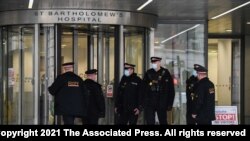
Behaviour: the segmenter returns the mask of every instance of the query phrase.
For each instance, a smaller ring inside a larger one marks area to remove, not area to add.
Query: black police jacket
[[[90,79],[86,79],[85,82],[86,85],[89,92],[88,93],[88,113],[87,111],[88,115],[86,116],[91,117],[105,117],[105,101],[102,89],[100,84]]]
[[[197,86],[197,87],[195,90],[194,106],[193,110],[193,114],[197,115],[196,119],[199,123],[199,121],[210,120],[215,120],[215,88],[213,83],[206,77],[198,81]]]
[[[141,111],[143,107],[143,103],[142,86],[142,82],[141,78],[138,77],[136,73],[134,73],[129,76],[123,76],[120,82],[118,87],[118,91],[115,100],[115,107],[117,108],[117,112],[119,113],[126,112],[130,112],[137,108]]]
[[[59,75],[54,82],[48,89],[51,95],[52,94],[55,98],[55,106],[54,104],[55,110],[55,114],[57,115],[61,115],[80,116],[78,117],[86,116],[87,112],[87,90],[83,80],[77,75],[72,72],[66,72],[66,73]]]
[[[175,91],[173,81],[173,79],[170,74],[168,70],[162,67],[161,67],[159,71],[156,72],[154,69],[149,69],[145,74],[144,79],[143,79],[146,84],[147,87],[145,89],[146,96],[145,97],[145,106],[147,107],[151,107],[165,110],[169,109],[170,110],[172,108],[175,95]]]
[[[192,110],[194,97],[195,96],[194,94],[196,86],[196,84],[198,81],[197,77],[196,77],[192,75],[188,80],[187,78],[186,85],[186,92],[187,108],[187,114],[192,114]]]

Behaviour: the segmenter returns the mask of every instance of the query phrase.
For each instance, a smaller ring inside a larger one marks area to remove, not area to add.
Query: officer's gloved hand
[[[121,109],[116,107],[115,107],[114,111],[116,112],[114,113],[119,115],[121,111]]]
[[[139,115],[140,111],[138,108],[135,108],[134,111],[134,115]]]
[[[171,111],[172,109],[172,107],[168,107],[167,110],[167,111]]]
[[[118,111],[118,109],[119,108],[115,107],[114,111],[117,115]]]

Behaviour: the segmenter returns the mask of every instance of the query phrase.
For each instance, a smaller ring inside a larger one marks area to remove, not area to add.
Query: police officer
[[[86,119],[83,119],[83,123],[86,124],[93,125],[97,125],[98,123],[99,118],[105,117],[105,101],[102,89],[100,84],[96,82],[97,80],[97,70],[95,69],[90,69],[85,72],[87,78],[85,81],[88,91],[88,102],[87,115]]]
[[[195,121],[192,116],[192,111],[194,96],[195,87],[198,80],[197,75],[197,71],[195,70],[193,70],[192,74],[186,82],[186,97],[187,101],[186,118],[187,125],[195,125]],[[195,65],[194,66],[195,68]]]
[[[194,106],[192,114],[192,116],[195,120],[198,125],[210,125],[212,124],[212,120],[215,120],[215,88],[213,83],[208,79],[207,74],[207,69],[204,67],[200,65],[196,64],[195,67],[195,71],[196,69],[198,76],[197,74],[198,79],[197,88],[195,89]]]
[[[162,58],[158,57],[151,57],[152,68],[148,70],[145,74],[144,78],[144,82],[146,83],[148,89],[147,90],[145,98],[145,104],[146,120],[149,125],[155,124],[155,114],[156,112],[158,117],[160,125],[166,125],[167,123],[167,110],[171,110],[173,105],[173,102],[175,94],[174,86],[172,77],[171,76],[169,71],[160,65]]]
[[[142,86],[142,82],[141,78],[138,77],[136,73],[134,73],[134,69],[135,65],[133,64],[125,63],[124,66],[124,74],[119,84],[118,88],[118,92],[115,101],[115,112],[119,115],[119,119],[118,124],[127,125],[127,124],[131,125],[135,125],[137,122],[138,116],[141,111],[142,111],[143,105]]]
[[[64,73],[58,76],[54,82],[48,89],[51,94],[55,97],[55,114],[57,115],[61,115],[63,116],[63,120],[65,125],[73,125],[74,123],[74,119],[77,117],[81,117],[86,116],[87,112],[87,98],[86,100],[87,90],[83,80],[77,75],[73,72],[73,64],[75,63],[69,62],[71,63],[67,63],[63,64]]]

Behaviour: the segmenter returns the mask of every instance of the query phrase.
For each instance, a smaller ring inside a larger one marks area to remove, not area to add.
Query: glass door
[[[240,89],[241,83],[240,85],[241,73],[240,67],[241,63],[240,58],[241,58],[240,47],[240,40],[238,39],[209,39],[208,54],[208,68],[209,72],[208,74],[211,81],[214,82],[216,90],[216,104],[219,106],[237,106],[238,115],[238,119],[240,119]]]
[[[40,99],[39,97],[40,109],[39,107],[40,112],[39,114],[40,120],[40,124],[53,124],[54,122],[54,103],[53,96],[49,94],[48,89],[48,87],[54,82],[55,62],[54,64],[55,56],[55,46],[54,48],[55,42],[55,38],[54,25],[42,25],[40,32],[41,39],[40,44],[41,47],[40,52]]]
[[[74,69],[75,67],[74,72],[84,79],[84,75],[86,70],[87,70],[87,64],[88,50],[87,45],[88,47],[88,42],[90,42],[92,41],[87,39],[90,37],[91,38],[93,37],[91,33],[87,31],[88,25],[64,25],[62,26],[61,39],[62,37],[61,44],[61,62],[62,64],[68,62],[74,62],[75,64]],[[94,44],[94,42],[91,43]]]
[[[107,85],[112,84],[114,79],[114,27],[106,25],[62,25],[61,40],[62,38],[61,45],[61,63],[69,62],[73,61],[75,64],[74,68],[75,73],[79,75],[81,78],[85,79],[85,71],[88,69],[98,69],[98,81],[103,87],[104,95],[106,90]],[[108,104],[106,118],[100,120],[100,124],[108,124],[112,123],[113,114],[113,110],[110,105],[112,105],[112,99],[106,99],[106,104]],[[81,124],[81,120],[77,119],[75,124]]]
[[[22,61],[21,54],[21,28],[19,27],[13,27],[8,29],[8,40],[7,61],[8,59],[7,66],[8,77],[7,80],[7,95],[6,99],[7,109],[7,124],[21,124],[21,98],[22,98],[21,94],[22,90],[21,85],[21,65],[20,65]]]
[[[132,27],[125,27],[124,31],[125,43],[125,62],[133,64],[137,65],[136,66],[135,71],[138,75],[139,77],[143,78],[143,76],[142,76],[144,72],[143,67],[144,61],[143,61],[144,43],[144,28]]]
[[[175,95],[172,112],[168,112],[168,120],[169,124],[180,125],[185,125],[186,123],[187,104],[186,93],[186,80],[191,76],[194,64],[199,64],[205,66],[205,43],[204,45],[205,37],[205,28],[204,24],[159,24],[155,31],[154,50],[154,55],[156,56],[163,57],[161,62],[163,67],[167,68],[170,72],[174,80],[175,90]]]
[[[97,36],[96,37],[97,44],[94,47],[94,60],[96,60],[96,67],[98,70],[98,84],[99,82],[102,86],[103,92],[105,98],[106,108],[106,117],[99,120],[99,124],[107,124],[109,125],[114,123],[114,103],[113,94],[111,94],[107,93],[107,89],[109,89],[111,85],[112,86],[114,87],[114,75],[115,71],[114,66],[114,61],[115,55],[114,57],[115,45],[115,40],[114,31],[115,27],[110,25],[104,25],[100,26],[93,26],[97,32],[95,32]],[[114,94],[114,89],[113,92]]]
[[[145,46],[144,42],[145,36],[144,38],[145,32],[145,28],[135,27],[130,27],[128,26],[124,28],[124,35],[125,53],[125,62],[136,65],[135,69],[135,73],[142,79],[143,79],[143,73],[145,72],[144,67],[145,62],[147,62],[143,60]],[[143,112],[139,115],[138,119],[137,124],[141,125],[144,124],[144,114]]]
[[[34,118],[35,110],[35,101],[34,82],[34,68],[33,64],[35,63],[33,57],[33,52],[35,44],[34,43],[34,27],[22,27],[20,28],[21,34],[21,60],[20,64],[21,64],[20,68],[21,68],[20,76],[22,76],[20,83],[21,81],[21,88],[22,86],[21,93],[22,91],[21,98],[21,104],[22,102],[21,109],[21,120],[22,118],[21,124],[34,124],[35,120]]]
[[[33,83],[34,79],[33,67],[34,61],[33,57],[34,39],[34,26],[28,26],[27,27],[21,26],[14,26],[7,29],[6,33],[7,55],[5,59],[7,64],[5,68],[6,68],[7,77],[6,86],[6,97],[4,98],[5,102],[6,114],[5,124],[35,124],[35,113],[34,106],[35,108],[34,98],[35,100]]]
[[[0,73],[1,77],[0,83],[1,83],[0,87],[1,91],[0,96],[1,100],[1,124],[7,124],[8,118],[8,113],[7,108],[8,110],[7,101],[7,75],[8,77],[7,70],[7,55],[6,57],[7,51],[7,39],[8,39],[7,35],[7,31],[6,27],[3,27],[2,26],[0,35],[1,37],[0,41],[1,41],[0,47],[1,57],[1,75]]]

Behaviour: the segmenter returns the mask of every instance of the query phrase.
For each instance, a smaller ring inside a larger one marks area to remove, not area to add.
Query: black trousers
[[[93,116],[89,116],[85,118],[82,118],[82,120],[83,124],[92,125],[98,125],[98,123],[99,117]]]
[[[196,120],[197,125],[212,125],[212,120],[208,119],[206,119],[204,118],[205,119],[201,118],[203,119],[199,118]]]
[[[187,125],[195,125],[196,123],[194,118],[193,118],[191,113],[187,113],[186,115],[186,119]]]
[[[120,114],[118,124],[123,125],[129,125],[127,124],[132,125],[136,125],[137,124],[138,116],[139,115],[134,115],[134,112],[124,112]]]
[[[150,108],[147,108],[145,112],[146,116],[146,121],[148,125],[154,125],[155,123],[155,112],[157,112],[157,115],[159,120],[159,124],[161,125],[165,125],[169,124],[167,122],[167,110],[162,109],[158,109],[149,107]]]
[[[75,117],[74,116],[64,115],[63,116],[64,125],[74,125],[74,123]]]

